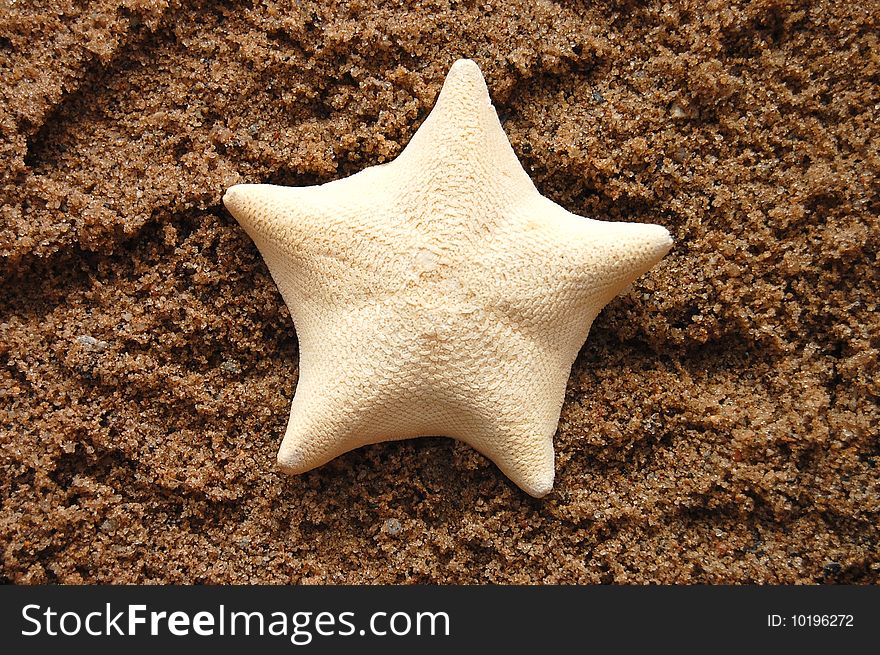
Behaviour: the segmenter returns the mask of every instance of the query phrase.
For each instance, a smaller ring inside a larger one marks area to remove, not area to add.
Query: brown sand
[[[158,10],[145,1],[35,2],[6,3],[0,16],[0,249],[2,256],[0,419],[0,576],[8,582],[318,582],[683,583],[878,582],[880,573],[878,240],[879,3],[771,2],[605,3],[508,1],[393,3],[351,0],[332,10],[319,1],[168,4]],[[396,156],[432,106],[446,71],[458,56],[472,56],[482,67],[511,142],[541,191],[573,212],[605,219],[662,222],[677,239],[670,256],[600,314],[572,372],[557,438],[557,488],[545,500],[531,500],[470,447],[436,437],[364,448],[298,478],[275,472],[275,459],[297,378],[297,347],[291,320],[257,251],[219,201],[227,185],[244,181],[306,185],[335,179]]]

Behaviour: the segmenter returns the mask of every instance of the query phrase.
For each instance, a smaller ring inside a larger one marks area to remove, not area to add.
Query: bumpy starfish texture
[[[673,243],[667,230],[657,225],[598,221],[571,214],[539,193],[520,164],[500,124],[478,65],[468,59],[453,64],[433,109],[401,154],[392,162],[369,168],[347,178],[308,188],[244,184],[229,188],[223,202],[259,248],[289,310],[299,339],[300,375],[277,463],[288,473],[303,473],[361,445],[431,435],[447,436],[463,441],[491,459],[514,483],[537,498],[551,491],[554,479],[553,440],[571,367],[596,315],[612,298],[662,258]]]

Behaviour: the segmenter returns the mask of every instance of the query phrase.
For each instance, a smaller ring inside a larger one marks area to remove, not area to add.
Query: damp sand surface
[[[877,583],[880,573],[878,240],[878,109],[880,98],[877,2],[410,2],[194,2],[62,2],[7,2],[0,15],[0,581],[19,583]],[[480,64],[513,147],[540,191],[572,212],[597,218],[662,223],[677,241],[669,255],[601,313],[572,370],[558,429],[556,489],[541,501],[526,496],[475,450],[446,438],[428,438],[362,448],[298,478],[278,473],[274,464],[297,379],[298,351],[292,322],[258,252],[220,202],[226,187],[241,182],[305,185],[331,181],[396,157],[430,110],[451,62],[464,55]]]

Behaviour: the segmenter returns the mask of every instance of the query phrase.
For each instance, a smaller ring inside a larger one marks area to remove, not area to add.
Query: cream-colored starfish
[[[317,187],[238,184],[227,191],[223,202],[258,246],[291,314],[300,344],[300,375],[278,461],[283,471],[300,474],[364,444],[439,434],[463,441],[493,460],[506,475],[532,496],[541,497],[552,489],[554,477],[553,440],[571,367],[596,315],[613,297],[662,258],[673,243],[666,229],[657,225],[598,221],[571,214],[539,193],[520,164],[501,127],[479,67],[468,59],[453,64],[433,110],[396,160]]]

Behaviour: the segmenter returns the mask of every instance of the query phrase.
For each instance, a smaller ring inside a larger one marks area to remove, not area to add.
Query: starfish
[[[278,460],[281,470],[294,475],[308,471],[354,448],[383,441],[434,435],[462,440],[492,460],[516,485],[537,498],[551,491],[554,479],[554,437],[571,368],[597,314],[610,300],[663,257],[673,243],[667,230],[657,225],[593,220],[572,214],[539,193],[516,156],[495,113],[482,72],[474,62],[463,58],[453,64],[432,111],[397,158],[336,181],[306,188],[244,183],[230,187],[222,200],[259,249],[290,312],[299,342],[300,374]]]

